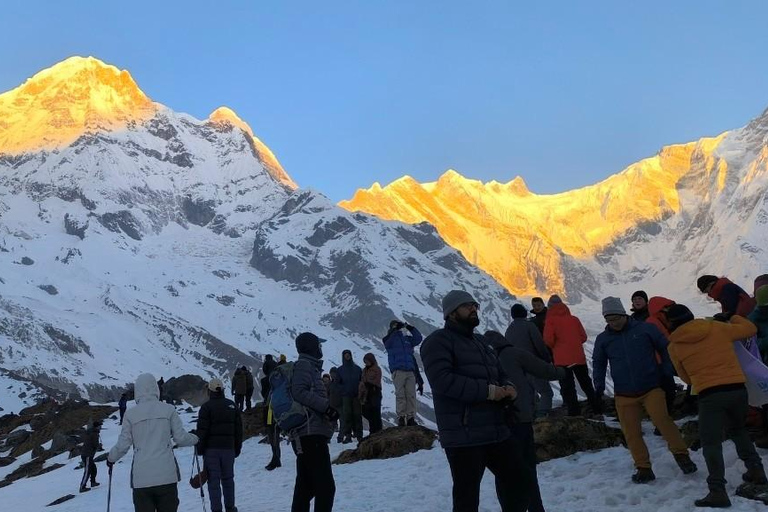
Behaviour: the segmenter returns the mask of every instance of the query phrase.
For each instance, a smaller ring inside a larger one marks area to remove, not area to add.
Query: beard
[[[466,317],[457,319],[460,324],[470,328],[476,328],[480,323],[479,317],[474,314]]]

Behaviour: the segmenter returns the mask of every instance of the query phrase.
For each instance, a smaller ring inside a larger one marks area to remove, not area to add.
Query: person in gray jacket
[[[181,477],[178,465],[172,450],[173,444],[183,447],[197,444],[198,438],[184,429],[180,418],[174,406],[159,401],[160,394],[157,382],[151,374],[146,373],[139,376],[135,384],[135,398],[136,406],[126,412],[122,429],[116,445],[108,452],[107,464],[110,468],[133,447],[134,455],[131,470],[131,486],[133,490],[133,503],[136,512],[176,512],[179,506],[177,483]]]
[[[529,499],[528,512],[544,512],[536,469],[537,462],[533,428],[532,424],[535,416],[535,402],[536,392],[532,382],[536,379],[547,381],[565,379],[566,372],[565,368],[558,367],[535,356],[527,351],[514,346],[497,331],[488,331],[483,335],[492,345],[497,353],[503,370],[508,379],[512,381],[517,391],[517,395],[511,428],[513,436],[518,440],[526,468],[529,472]]]
[[[541,332],[534,322],[527,320],[528,311],[522,304],[514,304],[511,309],[512,322],[507,329],[505,335],[506,341],[515,347],[531,354],[546,363],[552,362],[551,354],[543,339]],[[553,392],[549,380],[530,376],[529,378],[535,390],[536,406],[536,417],[545,416],[552,408]]]
[[[322,340],[312,333],[306,332],[298,335],[295,341],[299,357],[294,365],[291,383],[291,393],[294,401],[305,406],[307,413],[307,422],[290,433],[293,448],[296,455],[296,477],[291,512],[310,512],[310,503],[314,498],[314,512],[332,512],[335,494],[335,483],[332,471],[328,443],[334,432],[332,422],[340,417],[338,412],[329,406],[329,398],[322,380]]]

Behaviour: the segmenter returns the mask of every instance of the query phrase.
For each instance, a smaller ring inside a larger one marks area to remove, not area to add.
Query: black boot
[[[696,472],[698,468],[694,462],[690,458],[689,454],[681,454],[677,455],[673,455],[679,467],[684,474],[690,474]]]
[[[398,420],[398,426],[403,427],[401,426],[406,426],[406,418],[404,417],[399,417]]]
[[[634,483],[643,484],[655,480],[656,477],[651,468],[637,468],[636,472],[632,476],[632,480]]]
[[[84,486],[81,486],[79,490],[80,493],[89,492],[87,491],[91,490]]]
[[[410,419],[409,417],[406,423],[406,426],[416,426],[418,425],[415,419],[416,418],[411,417]]]
[[[727,508],[731,507],[731,502],[725,490],[710,490],[707,496],[694,502],[696,507],[723,508]]]
[[[280,460],[277,460],[273,459],[265,468],[267,471],[271,471],[282,466]]]
[[[759,485],[763,485],[768,484],[768,480],[765,473],[764,469],[762,465],[749,468],[742,476],[743,481],[749,483]]]

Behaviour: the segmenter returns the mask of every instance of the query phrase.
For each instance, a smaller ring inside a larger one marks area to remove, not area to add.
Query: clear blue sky
[[[15,87],[32,74],[71,55],[92,55],[129,71],[150,98],[203,119],[220,104],[233,108],[275,153],[298,184],[317,188],[335,200],[351,197],[355,189],[409,174],[422,182],[434,180],[449,167],[475,179],[506,181],[521,174],[533,191],[545,194],[593,183],[658,150],[662,145],[692,140],[743,125],[768,107],[768,1],[511,1],[396,0],[322,1],[130,1],[3,1],[0,37],[0,92]]]

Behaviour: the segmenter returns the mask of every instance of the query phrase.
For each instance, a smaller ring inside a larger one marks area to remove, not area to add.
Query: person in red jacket
[[[669,323],[666,316],[666,312],[675,302],[664,297],[659,296],[655,296],[650,299],[648,306],[649,317],[645,322],[655,325],[664,336],[668,338],[670,334]],[[660,385],[665,394],[665,398],[668,412],[671,416],[677,391],[677,386],[673,376],[663,375]],[[661,358],[657,353],[657,360],[661,363]]]
[[[718,278],[713,275],[703,275],[697,279],[697,286],[701,292],[706,294],[721,305],[723,318],[724,320],[728,320],[730,316],[737,315],[744,317],[748,316],[754,309],[756,305],[754,298],[749,296],[746,291],[725,277]]]
[[[557,295],[552,295],[548,302],[548,311],[544,331],[544,340],[546,344],[552,351],[555,366],[566,368],[566,377],[560,381],[561,396],[570,416],[577,416],[581,413],[576,390],[574,376],[587,398],[594,413],[599,414],[602,410],[600,397],[596,395],[588,369],[583,344],[587,339],[587,335],[582,324],[579,319],[571,314],[569,309]]]

